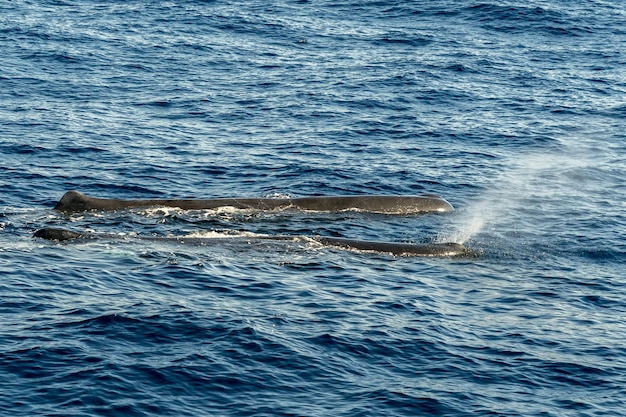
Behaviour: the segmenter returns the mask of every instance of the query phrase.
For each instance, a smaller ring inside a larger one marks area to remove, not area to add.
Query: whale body
[[[76,191],[67,191],[56,205],[54,209],[67,213],[97,210],[118,210],[134,208],[163,207],[172,207],[188,210],[214,209],[222,207],[233,207],[239,209],[266,210],[278,210],[291,209],[307,211],[317,211],[336,212],[348,210],[354,210],[373,213],[392,214],[411,214],[433,212],[449,212],[454,210],[453,206],[447,201],[441,197],[431,194],[408,196],[370,195],[360,196],[320,196],[293,198],[226,198],[204,199],[148,199],[130,200],[97,198],[88,196]]]
[[[334,247],[342,249],[390,254],[398,256],[426,256],[435,257],[470,256],[473,252],[459,243],[443,243],[421,244],[369,241],[342,238],[319,236],[291,236],[287,235],[267,236],[260,235],[252,237],[246,236],[242,238],[248,241],[252,240],[297,241],[312,241],[327,247]],[[64,229],[54,228],[46,228],[35,231],[34,237],[57,241],[68,241],[82,239],[108,238],[113,239],[121,237],[116,235],[99,235],[88,233],[80,233]],[[225,238],[200,238],[178,237],[169,238],[165,237],[134,237],[142,240],[159,241],[171,241],[190,244],[205,244],[209,242],[223,242]]]
[[[319,236],[315,236],[310,238],[326,246],[330,246],[359,251],[385,253],[400,256],[454,256],[469,255],[473,252],[461,244],[451,242],[443,243],[419,244],[357,240],[352,239],[329,237]]]

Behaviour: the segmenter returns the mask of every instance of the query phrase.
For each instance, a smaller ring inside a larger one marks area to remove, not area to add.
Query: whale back
[[[327,247],[334,247],[342,249],[389,254],[399,256],[438,256],[442,257],[471,255],[472,251],[458,243],[425,244],[419,244],[388,242],[370,241],[320,236],[300,236],[278,235],[276,236],[259,236],[258,239],[263,241],[272,240],[281,241],[302,239],[316,242]],[[56,228],[45,228],[35,232],[34,237],[55,241],[67,241],[79,239],[93,239],[97,238],[114,239],[119,239],[118,235],[98,235],[87,233],[80,233],[68,230]],[[135,237],[140,240],[149,241],[176,242],[183,244],[199,244],[203,245],[212,240],[211,238],[189,238],[177,237],[173,238],[163,237]],[[223,238],[213,239],[214,242],[223,242]],[[245,237],[248,241],[253,238]]]
[[[265,211],[280,209],[293,209],[297,210],[335,212],[350,210],[387,214],[410,214],[432,212],[449,212],[454,210],[453,206],[443,198],[435,195],[400,196],[378,195],[352,196],[320,196],[293,198],[226,198],[204,199],[162,199],[128,200],[96,198],[88,196],[77,191],[68,191],[55,206],[56,210],[68,213],[97,210],[116,210],[145,207],[175,207],[187,210],[213,209],[221,207],[234,207],[238,209],[248,209]]]

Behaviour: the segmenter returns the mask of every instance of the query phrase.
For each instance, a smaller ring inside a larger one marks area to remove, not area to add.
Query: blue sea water
[[[626,416],[626,29],[626,6],[621,0],[437,1],[163,1],[17,1],[0,1],[0,414],[8,416]],[[359,213],[140,210],[62,214],[51,208],[70,189],[108,198],[259,197],[360,194],[440,194],[456,207],[455,213],[406,216]],[[419,258],[321,248],[304,242],[255,241],[247,238],[259,234],[322,235],[397,242],[461,242],[479,253],[473,258]],[[120,235],[121,240],[57,243],[31,237],[42,226]],[[137,239],[142,236],[205,236],[206,246]]]

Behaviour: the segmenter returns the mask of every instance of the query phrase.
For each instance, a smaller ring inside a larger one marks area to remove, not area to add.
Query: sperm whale
[[[301,236],[279,235],[274,236],[258,235],[253,237],[247,236],[243,237],[246,241],[255,240],[294,241],[310,241],[326,246],[349,250],[390,254],[398,256],[419,256],[442,257],[467,256],[472,254],[471,250],[457,243],[442,243],[420,244],[370,241],[358,240],[342,238],[321,236]],[[89,233],[81,233],[59,228],[45,228],[35,231],[34,237],[55,241],[87,240],[100,238],[119,239],[118,235],[101,235]],[[133,237],[138,239],[152,241],[170,241],[187,244],[203,244],[223,242],[225,238],[163,237]],[[236,236],[230,239],[237,239]]]
[[[453,206],[440,196],[429,194],[406,196],[372,195],[358,196],[318,196],[294,198],[225,198],[203,199],[144,199],[132,200],[97,198],[88,196],[77,191],[67,191],[55,206],[56,210],[67,213],[97,210],[118,210],[134,208],[163,207],[174,207],[186,210],[216,209],[222,207],[233,207],[239,209],[266,210],[276,210],[291,209],[307,211],[314,211],[337,212],[347,210],[354,210],[373,213],[392,214],[411,214],[433,212],[449,212],[454,210]]]

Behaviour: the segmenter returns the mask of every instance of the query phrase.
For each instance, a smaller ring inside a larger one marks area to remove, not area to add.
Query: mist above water
[[[438,235],[437,242],[453,242],[464,244],[485,231],[493,232],[513,229],[525,224],[538,229],[551,219],[550,208],[552,203],[561,204],[564,199],[576,197],[581,192],[580,181],[584,182],[584,169],[590,166],[590,162],[578,152],[554,152],[523,155],[509,164],[511,168],[499,175],[485,192],[467,206],[458,210],[454,217],[454,227],[452,231]]]

